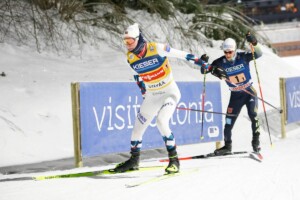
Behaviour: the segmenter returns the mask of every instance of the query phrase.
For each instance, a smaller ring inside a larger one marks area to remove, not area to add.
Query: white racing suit
[[[146,92],[145,97],[135,121],[135,126],[134,126],[131,138],[131,152],[139,151],[142,146],[142,138],[145,131],[155,116],[157,116],[156,121],[157,127],[161,134],[165,142],[167,150],[171,151],[176,148],[175,139],[169,126],[169,122],[181,97],[181,94],[177,85],[173,78],[172,70],[167,57],[174,57],[185,60],[188,53],[171,48],[167,45],[152,42],[147,44],[147,50],[146,55],[142,58],[137,57],[134,53],[128,52],[127,55],[128,62],[136,74],[135,76],[139,78],[138,82],[143,82],[146,88]]]

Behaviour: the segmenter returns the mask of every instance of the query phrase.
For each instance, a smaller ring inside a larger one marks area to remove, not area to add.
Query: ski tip
[[[251,152],[249,156],[251,156],[249,157],[256,161],[260,162],[260,164],[263,160],[263,157],[260,153],[256,152],[252,152],[252,154]]]

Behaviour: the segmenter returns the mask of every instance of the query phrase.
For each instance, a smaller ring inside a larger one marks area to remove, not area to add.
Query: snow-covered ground
[[[70,83],[84,81],[132,81],[131,71],[126,62],[124,53],[112,49],[107,46],[102,45],[100,49],[87,48],[83,58],[72,58],[58,57],[49,53],[39,54],[24,47],[18,47],[3,43],[0,46],[0,73],[4,72],[7,76],[0,76],[0,89],[1,93],[0,104],[0,166],[7,166],[73,157],[73,140]],[[161,174],[163,170],[148,172],[126,174],[98,177],[39,181],[28,181],[0,182],[0,200],[35,199],[103,199],[216,199],[294,200],[300,199],[300,148],[299,143],[300,137],[299,128],[288,133],[287,139],[280,139],[280,135],[271,134],[275,147],[271,148],[268,133],[262,130],[262,152],[265,158],[262,163],[243,157],[223,159],[219,158],[202,160],[182,161],[181,166],[182,170],[198,167],[199,171],[189,175],[182,176],[135,188],[125,188],[125,184],[145,179]],[[257,62],[258,69],[265,100],[278,107],[280,106],[279,89],[279,77],[287,77],[300,76],[300,57],[280,58],[272,53],[269,49],[263,48],[264,54]],[[233,129],[233,150],[250,150],[251,134],[250,122],[247,117],[246,109],[244,108]],[[175,60],[170,60],[173,66],[175,79],[179,81],[189,81],[202,80],[202,74]],[[195,145],[179,146],[178,151],[181,156],[195,155],[212,152],[216,146],[212,143]],[[210,55],[210,61],[222,55],[222,51],[215,48],[206,48],[206,52]],[[222,82],[223,110],[228,104],[229,92],[226,85]],[[107,166],[68,170],[67,172],[95,170],[112,167],[114,164]],[[0,175],[0,179],[25,176],[23,173],[14,175]],[[156,161],[147,161],[140,165],[161,165]],[[258,88],[255,72],[253,67],[252,74],[256,88]],[[217,79],[209,75],[208,81]],[[53,171],[46,174],[62,173]],[[261,103],[258,111],[262,113]],[[267,106],[268,111],[273,109]],[[198,52],[200,56],[204,52]]]
[[[298,200],[300,197],[299,187],[300,189],[300,157],[298,153],[300,149],[299,144],[300,136],[298,131],[294,133],[290,133],[288,139],[276,141],[274,149],[265,144],[263,152],[265,157],[262,163],[253,160],[243,156],[236,158],[221,158],[186,161],[181,161],[181,170],[184,171],[189,169],[198,168],[196,172],[153,183],[132,188],[126,188],[125,184],[133,183],[145,180],[162,174],[164,169],[146,172],[136,172],[124,174],[90,177],[63,179],[55,179],[40,181],[18,181],[0,182],[1,200],[15,200],[20,199],[27,200],[57,200],[74,199],[72,200],[87,199],[91,200],[102,199],[116,200],[123,199],[138,199],[153,200],[174,199],[178,200],[185,199],[200,199],[213,200],[217,199],[264,200]],[[67,172],[73,172],[92,171],[114,166],[112,165],[105,167],[97,167],[68,170]],[[164,165],[156,161],[151,162],[143,162],[142,166],[151,165]],[[197,146],[185,147],[196,153],[202,153]],[[34,175],[49,174],[57,174],[66,172],[46,172]],[[1,178],[16,177],[25,176],[19,175],[2,176]],[[181,155],[186,153],[185,148],[180,148]]]

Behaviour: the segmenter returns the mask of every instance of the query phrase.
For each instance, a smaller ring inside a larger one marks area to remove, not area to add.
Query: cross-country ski
[[[181,171],[177,173],[166,173],[162,175],[157,176],[147,179],[143,181],[137,182],[129,183],[125,185],[128,188],[130,188],[145,185],[152,183],[155,184],[157,182],[172,178],[178,177],[179,176],[190,175],[190,174],[198,172],[199,168],[195,168],[193,169],[186,169]]]

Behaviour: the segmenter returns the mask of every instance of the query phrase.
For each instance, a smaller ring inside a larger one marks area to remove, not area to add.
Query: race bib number
[[[246,80],[244,73],[242,73],[232,76],[230,76],[229,79],[230,81],[236,84],[243,82]]]

